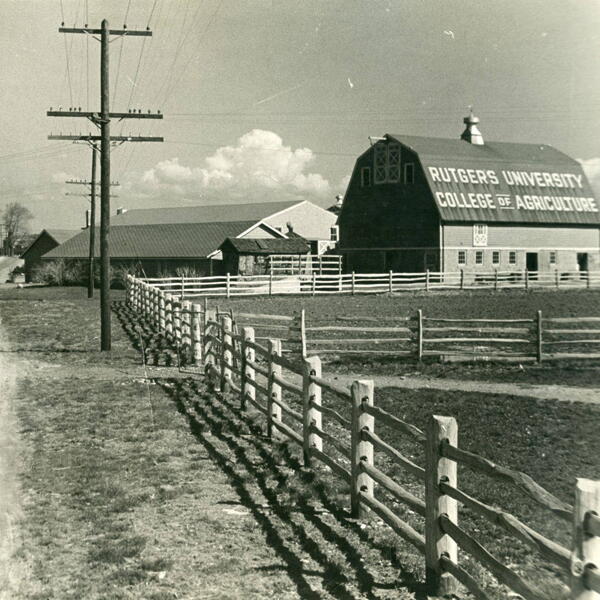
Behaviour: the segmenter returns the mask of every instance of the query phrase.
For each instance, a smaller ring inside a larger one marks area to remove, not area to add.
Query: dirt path
[[[18,480],[18,474],[21,462],[22,445],[19,438],[14,399],[15,399],[18,374],[23,363],[5,352],[5,340],[0,318],[0,600],[14,599],[20,595],[20,591],[29,577],[30,568],[24,561],[13,556],[18,546],[18,522],[22,515],[21,506],[21,495]]]
[[[353,381],[359,379],[372,379],[377,387],[393,387],[413,389],[434,389],[509,395],[547,400],[556,400],[568,402],[576,402],[600,404],[600,388],[586,388],[570,386],[491,382],[484,382],[476,380],[459,380],[443,378],[437,378],[406,376],[372,376],[356,373],[336,375],[332,378],[344,385],[350,386]]]

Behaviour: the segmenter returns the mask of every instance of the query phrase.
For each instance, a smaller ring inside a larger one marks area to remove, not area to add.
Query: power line
[[[203,31],[199,37],[199,42],[196,49],[196,51],[204,40],[206,35],[215,21],[218,14],[223,3],[223,0],[219,0],[219,2],[213,13],[211,15]],[[167,94],[163,101],[162,105],[166,106],[167,101],[171,94],[173,90],[178,85],[186,70],[189,64],[194,57],[195,56],[195,52],[190,55],[188,60],[185,64],[179,76],[175,81],[171,89]]]

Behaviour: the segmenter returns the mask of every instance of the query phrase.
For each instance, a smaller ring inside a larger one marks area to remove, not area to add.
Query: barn
[[[586,271],[600,269],[600,219],[599,204],[581,167],[577,161],[549,145],[485,141],[478,127],[479,119],[471,113],[464,121],[466,127],[459,140],[390,134],[377,139],[357,160],[344,199],[338,223],[340,238],[338,252],[344,255],[345,270],[359,272],[416,272],[431,271],[472,273],[498,271]]]

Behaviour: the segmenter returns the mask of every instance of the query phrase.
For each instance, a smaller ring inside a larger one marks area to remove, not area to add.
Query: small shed
[[[274,255],[283,255],[293,257],[302,257],[310,254],[310,245],[308,241],[298,236],[286,239],[267,239],[227,238],[219,248],[222,253],[225,272],[236,275],[263,275],[268,273],[269,256]]]

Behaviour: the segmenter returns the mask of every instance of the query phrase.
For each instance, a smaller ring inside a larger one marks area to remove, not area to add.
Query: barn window
[[[475,261],[477,265],[482,265],[483,263],[483,251],[477,251],[475,255]]]
[[[388,143],[388,176],[387,178],[388,182],[398,182],[400,179],[400,148],[399,144],[395,143]]]
[[[337,242],[339,238],[339,228],[337,225],[330,227],[330,239],[331,241],[335,241]]]
[[[487,224],[473,224],[473,245],[478,247],[487,246],[488,242],[488,228]]]
[[[549,261],[552,265],[556,264],[556,254],[558,254],[554,251],[551,251],[549,254]]]
[[[384,143],[377,143],[374,147],[374,180],[375,184],[385,183],[387,176],[387,145]]]
[[[361,170],[361,186],[364,187],[370,187],[371,185],[371,168],[369,167],[363,167]]]
[[[498,251],[493,251],[492,256],[492,262],[494,265],[498,265],[500,262],[500,252]]]
[[[414,183],[414,163],[406,163],[404,166],[404,183],[406,184],[410,184]]]
[[[462,250],[460,251],[458,251],[458,264],[461,265],[465,265],[467,261],[466,260],[466,251]]]
[[[516,264],[516,252],[514,251],[510,251],[509,254],[509,264]]]
[[[374,146],[374,184],[388,183],[394,183],[400,181],[400,162],[401,154],[400,145],[395,142],[386,143],[381,141]]]

